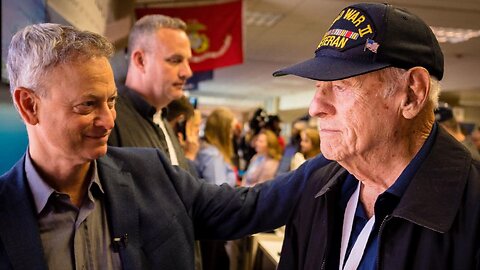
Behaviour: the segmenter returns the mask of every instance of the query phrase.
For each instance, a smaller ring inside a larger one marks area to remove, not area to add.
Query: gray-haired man
[[[11,40],[7,63],[13,100],[26,126],[29,140],[28,150],[12,169],[0,177],[0,269],[194,269],[194,239],[235,239],[255,232],[274,229],[284,224],[307,181],[305,177],[298,177],[293,174],[251,189],[212,185],[199,181],[177,166],[173,166],[160,150],[152,148],[125,148],[107,147],[107,140],[114,126],[117,91],[108,58],[112,52],[112,46],[105,38],[93,33],[55,24],[37,24],[22,29]]]

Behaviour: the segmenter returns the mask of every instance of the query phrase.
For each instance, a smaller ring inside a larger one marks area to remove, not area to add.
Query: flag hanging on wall
[[[203,81],[205,81],[212,80],[214,75],[213,70],[210,70],[206,71],[199,71],[193,72],[193,75],[189,79],[188,78],[184,87],[184,90],[193,91],[198,90],[199,88],[199,83]]]
[[[161,14],[182,19],[187,23],[187,32],[191,42],[192,52],[191,67],[193,71],[201,71],[212,70],[217,68],[243,63],[242,34],[242,1],[234,1],[226,3],[187,7],[163,8],[138,8],[135,10],[137,19],[150,14]]]

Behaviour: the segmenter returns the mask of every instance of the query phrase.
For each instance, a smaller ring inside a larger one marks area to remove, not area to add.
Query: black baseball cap
[[[443,79],[444,67],[444,58],[438,42],[430,27],[417,16],[405,10],[388,4],[372,3],[360,3],[348,7],[342,10],[334,20],[330,28],[323,36],[315,52],[315,57],[305,61],[274,72],[272,76],[281,76],[290,74],[315,80],[324,81],[339,80],[363,74],[389,67],[395,67],[407,69],[417,66],[423,67],[439,80]]]

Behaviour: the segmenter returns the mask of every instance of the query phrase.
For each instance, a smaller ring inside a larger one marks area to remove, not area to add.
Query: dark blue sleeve
[[[194,225],[196,239],[233,239],[242,237],[256,232],[272,230],[285,224],[299,198],[302,194],[312,172],[317,169],[329,163],[322,155],[305,163],[297,170],[280,176],[271,181],[260,184],[252,188],[232,188],[227,185],[217,186],[193,180],[175,182],[177,190],[187,207],[191,207],[191,213]]]

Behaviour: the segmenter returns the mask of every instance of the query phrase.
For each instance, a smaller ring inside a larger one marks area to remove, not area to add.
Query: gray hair
[[[385,82],[387,86],[385,90],[385,97],[390,96],[394,94],[398,86],[402,81],[406,79],[403,75],[408,71],[400,68],[393,67],[389,67],[378,71],[378,76]],[[437,108],[438,104],[439,96],[441,87],[439,81],[434,77],[430,75],[430,90],[428,100],[432,104],[433,108]]]
[[[177,29],[186,32],[187,26],[185,22],[178,18],[173,18],[168,16],[156,14],[154,15],[147,15],[141,18],[135,23],[130,32],[128,44],[128,55],[130,55],[133,49],[137,47],[140,41],[143,37],[151,35],[155,33],[162,28]]]
[[[57,65],[89,59],[96,57],[111,57],[113,53],[113,45],[104,37],[98,34],[91,32],[78,30],[73,27],[49,23],[42,23],[28,26],[16,33],[12,39],[9,48],[7,60],[7,68],[9,76],[11,93],[18,87],[23,87],[31,89],[41,95],[46,95],[43,84],[49,70]]]

